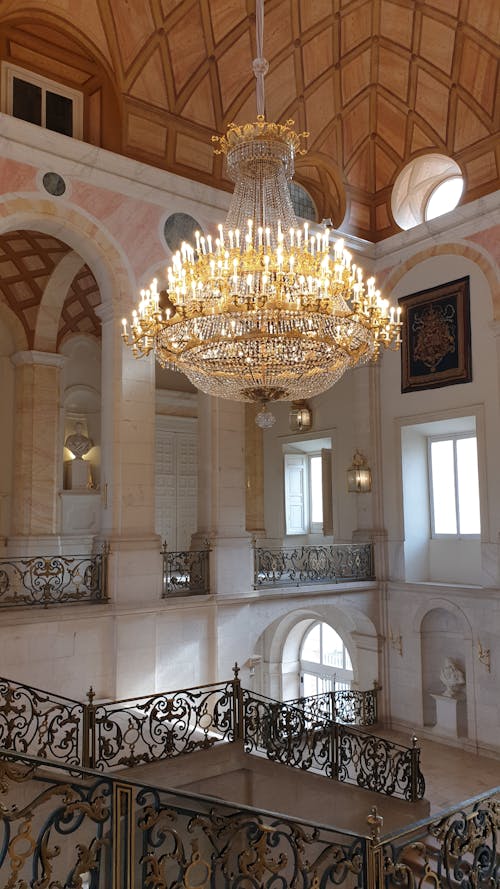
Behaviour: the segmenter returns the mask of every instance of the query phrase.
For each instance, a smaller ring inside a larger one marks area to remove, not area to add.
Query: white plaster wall
[[[410,422],[438,419],[449,411],[469,416],[476,405],[484,410],[484,429],[478,429],[478,440],[482,510],[482,527],[483,561],[472,576],[470,563],[465,578],[460,574],[464,564],[459,555],[449,567],[457,573],[434,579],[449,581],[498,584],[498,530],[500,526],[500,476],[498,460],[498,444],[500,434],[499,396],[496,346],[492,326],[492,296],[484,274],[476,264],[466,257],[442,255],[427,259],[410,270],[398,283],[392,295],[393,299],[469,274],[471,299],[472,382],[430,390],[402,394],[400,390],[400,355],[393,352],[383,355],[381,371],[382,449],[384,465],[384,514],[390,542],[391,576],[398,576],[398,544],[404,536],[402,491],[400,426]],[[433,565],[437,570],[443,563],[436,552],[436,544],[433,548]]]

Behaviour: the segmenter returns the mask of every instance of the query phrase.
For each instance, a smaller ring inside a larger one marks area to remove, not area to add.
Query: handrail
[[[347,582],[357,580],[374,580],[374,568],[373,543],[365,543],[321,545],[308,545],[292,547],[270,548],[259,546],[254,547],[254,588],[306,584]]]
[[[242,886],[292,886],[310,889],[315,886],[334,885],[351,889],[353,882],[367,889],[367,839],[350,831],[261,810],[179,790],[165,789],[88,770],[67,770],[58,765],[59,775],[43,761],[0,750],[0,767],[5,803],[0,810],[3,840],[0,846],[0,882],[2,886],[101,886],[140,889],[147,887],[187,886],[200,888],[237,889]],[[22,806],[11,805],[22,796]]]
[[[303,708],[274,700],[240,688],[239,669],[235,664],[233,680],[169,692],[138,696],[121,700],[95,703],[95,694],[91,688],[84,704],[0,678],[0,743],[20,754],[39,753],[52,760],[109,770],[154,762],[223,743],[243,740],[246,752],[263,751],[269,759],[306,769],[315,769],[332,778],[387,794],[413,800],[422,798],[425,786],[419,763],[420,752],[416,744],[409,748],[329,719],[313,720]]]
[[[108,543],[103,543],[101,553],[20,557],[0,557],[0,608],[27,606],[41,606],[45,608],[55,604],[107,602],[107,565],[110,548]]]
[[[377,720],[377,696],[380,688],[376,682],[373,689],[363,691],[354,689],[323,692],[324,693],[288,700],[287,703],[299,707],[307,713],[310,720],[327,718],[346,723],[360,725],[374,725]]]
[[[500,885],[500,787],[495,787],[413,824],[381,837],[381,824],[383,820],[374,809],[370,820],[374,827],[369,848],[369,854],[378,886],[390,889],[427,885],[448,889],[455,889],[459,885],[463,887],[491,887]]]
[[[57,763],[0,748],[0,777],[2,785],[0,864],[1,886],[80,886],[95,889],[100,886],[140,889],[145,886],[190,886],[199,889],[238,889],[242,886],[292,886],[302,889],[334,885],[344,889],[394,889],[422,887],[491,889],[500,883],[500,786],[403,828],[381,837],[382,819],[374,807],[367,818],[371,835],[322,824],[174,788],[159,788],[147,783]]]
[[[271,760],[306,770],[315,770],[331,778],[377,792],[411,801],[422,799],[425,791],[425,782],[420,767],[420,751],[414,738],[412,748],[395,743],[352,726],[340,724],[326,718],[321,722],[311,723],[307,714],[299,707],[270,700],[261,695],[243,689],[244,713],[244,727],[243,734],[246,752],[262,752]]]

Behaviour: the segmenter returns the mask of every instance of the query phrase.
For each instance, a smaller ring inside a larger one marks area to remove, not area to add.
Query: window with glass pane
[[[477,441],[475,436],[463,436],[457,435],[444,439],[430,439],[430,466],[432,530],[433,536],[455,536],[478,535],[480,531],[480,515],[477,449]]]
[[[26,82],[16,77],[13,79],[12,108],[12,113],[14,117],[21,119],[33,124],[40,125],[42,120],[42,91],[40,87],[34,84]]]
[[[351,659],[344,643],[338,633],[328,623],[322,622],[313,625],[307,632],[303,640],[300,655],[300,670],[302,681],[302,694],[306,696],[320,694],[329,691],[350,689],[353,673]]]

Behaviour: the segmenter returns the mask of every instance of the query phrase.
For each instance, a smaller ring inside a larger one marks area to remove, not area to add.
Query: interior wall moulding
[[[67,360],[66,356],[55,353],[50,353],[31,350],[16,352],[11,356],[11,360],[14,366],[31,365],[42,365],[62,368]]]

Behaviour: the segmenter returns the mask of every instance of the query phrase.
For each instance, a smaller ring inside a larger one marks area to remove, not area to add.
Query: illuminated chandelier
[[[288,186],[293,176],[295,155],[306,153],[302,144],[308,133],[296,134],[291,120],[281,125],[264,120],[264,78],[269,65],[262,55],[263,23],[263,0],[256,0],[257,56],[252,65],[257,81],[257,120],[241,126],[230,124],[225,136],[213,138],[216,153],[225,155],[227,172],[236,184],[225,223],[218,226],[218,237],[196,233],[196,245],[182,243],[167,271],[167,291],[159,292],[156,278],[142,296],[133,316],[130,333],[124,318],[122,337],[137,358],[154,351],[159,364],[183,372],[196,387],[210,395],[263,405],[255,420],[262,428],[273,424],[274,418],[266,408],[267,401],[307,399],[328,389],[350,368],[378,358],[381,349],[400,345],[400,315],[376,289],[373,277],[364,284],[362,270],[355,266],[341,239],[335,242],[331,256],[329,228],[319,233],[297,225]]]

